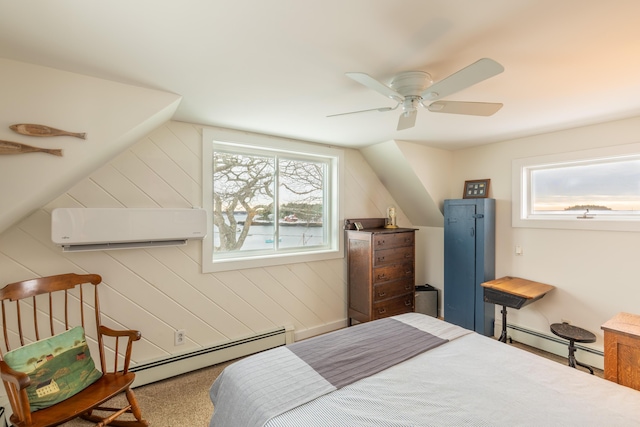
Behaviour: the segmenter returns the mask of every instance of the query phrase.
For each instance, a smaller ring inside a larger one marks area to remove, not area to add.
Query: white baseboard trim
[[[520,326],[515,324],[507,323],[507,333],[513,340],[565,358],[568,356],[568,341],[549,333],[543,332]],[[577,351],[575,355],[580,362],[590,365],[599,369],[604,369],[604,355],[603,351],[594,348],[576,344]],[[495,324],[495,334],[499,337],[502,326],[502,322],[496,319]]]
[[[152,362],[145,363],[129,368],[137,375],[132,387],[137,387],[210,366],[287,344],[293,336],[293,327],[287,326],[246,338],[211,347],[173,356]]]

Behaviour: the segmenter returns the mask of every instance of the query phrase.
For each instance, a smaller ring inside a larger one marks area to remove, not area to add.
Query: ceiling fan
[[[473,63],[440,81],[433,83],[429,73],[422,71],[414,71],[402,72],[394,77],[389,86],[382,83],[365,73],[357,72],[347,72],[346,76],[367,87],[397,102],[396,106],[370,109],[330,115],[326,117],[332,117],[374,111],[384,112],[395,110],[401,105],[403,110],[398,122],[397,131],[413,127],[416,121],[417,113],[417,107],[421,106],[432,112],[485,116],[493,115],[502,107],[502,103],[448,101],[440,99],[492,77],[504,71],[504,66],[493,60],[486,57]]]

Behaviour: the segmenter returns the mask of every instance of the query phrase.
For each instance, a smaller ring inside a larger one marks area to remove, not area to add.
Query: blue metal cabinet
[[[484,302],[481,283],[495,279],[495,199],[484,198],[480,199],[454,199],[444,200],[444,319],[448,322],[470,329],[487,336],[492,336],[494,332],[494,305]]]

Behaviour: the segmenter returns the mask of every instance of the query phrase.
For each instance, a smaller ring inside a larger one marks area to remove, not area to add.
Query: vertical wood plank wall
[[[102,289],[102,308],[107,326],[134,328],[142,331],[143,339],[135,346],[134,363],[143,363],[249,336],[284,325],[293,325],[298,339],[343,326],[346,316],[345,259],[205,274],[201,273],[201,242],[193,241],[181,247],[88,252],[64,254],[50,240],[50,211],[57,207],[143,207],[188,208],[202,205],[201,182],[201,126],[172,121],[160,127],[72,188],[0,235],[0,285],[33,277],[70,272],[88,272],[101,274],[105,285]],[[344,186],[344,217],[384,217],[387,206],[395,202],[358,151],[347,148]],[[186,329],[186,344],[174,347],[174,331],[178,329]],[[399,221],[410,226],[401,211]]]

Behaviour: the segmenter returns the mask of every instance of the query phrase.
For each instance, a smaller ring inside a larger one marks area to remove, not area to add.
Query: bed
[[[640,425],[640,392],[585,373],[423,314],[409,313],[358,325],[247,357],[227,367],[211,386],[210,395],[215,408],[209,427],[265,426],[270,427],[317,426],[484,426],[625,426]]]

